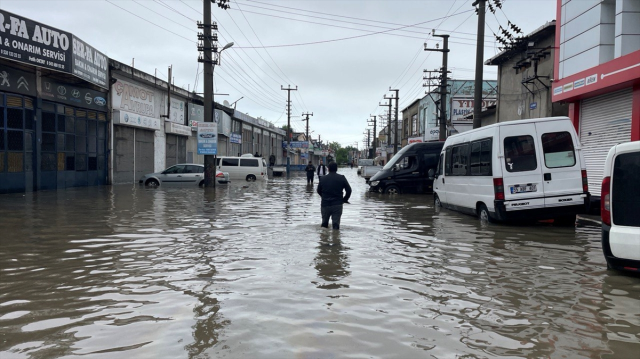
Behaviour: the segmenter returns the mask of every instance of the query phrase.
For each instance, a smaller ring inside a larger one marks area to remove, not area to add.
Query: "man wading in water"
[[[317,172],[319,180],[324,176],[327,174],[327,166],[324,165],[323,161],[320,161],[320,162],[317,168]]]
[[[352,190],[345,176],[337,174],[337,163],[331,161],[328,166],[329,174],[321,177],[317,189],[317,193],[322,197],[321,204],[322,227],[328,228],[329,218],[331,218],[333,230],[338,230],[340,226],[340,221],[343,209],[343,203],[348,203]],[[343,198],[343,189],[345,193]]]
[[[316,169],[314,165],[313,166],[312,161],[309,161],[308,164],[305,169],[307,178],[307,184],[313,184],[314,178],[314,174]]]

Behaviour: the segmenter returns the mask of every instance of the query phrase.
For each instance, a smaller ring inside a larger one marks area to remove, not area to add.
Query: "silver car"
[[[191,185],[204,186],[204,166],[200,164],[176,164],[159,173],[153,173],[144,175],[138,182],[147,186],[154,187],[161,185]],[[224,184],[229,182],[229,173],[217,170],[215,176],[218,183]]]

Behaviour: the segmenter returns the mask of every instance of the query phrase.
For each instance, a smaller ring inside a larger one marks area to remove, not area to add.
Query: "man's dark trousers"
[[[321,211],[322,221],[321,227],[328,228],[329,219],[331,218],[332,224],[332,228],[337,230],[340,226],[340,221],[343,209],[343,204],[337,204],[339,205],[327,206],[321,207]]]

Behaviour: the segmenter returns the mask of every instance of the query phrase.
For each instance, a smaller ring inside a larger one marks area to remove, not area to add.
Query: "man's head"
[[[337,172],[338,167],[337,163],[332,161],[328,165],[329,172]]]
[[[319,163],[321,166],[323,163],[323,162],[321,159]]]
[[[312,164],[312,161],[309,161],[308,164]]]

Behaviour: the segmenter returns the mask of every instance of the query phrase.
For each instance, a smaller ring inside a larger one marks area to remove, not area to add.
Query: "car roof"
[[[178,165],[188,165],[204,167],[205,166],[201,164],[189,163],[177,163],[179,164],[175,164],[169,167],[172,167]]]

